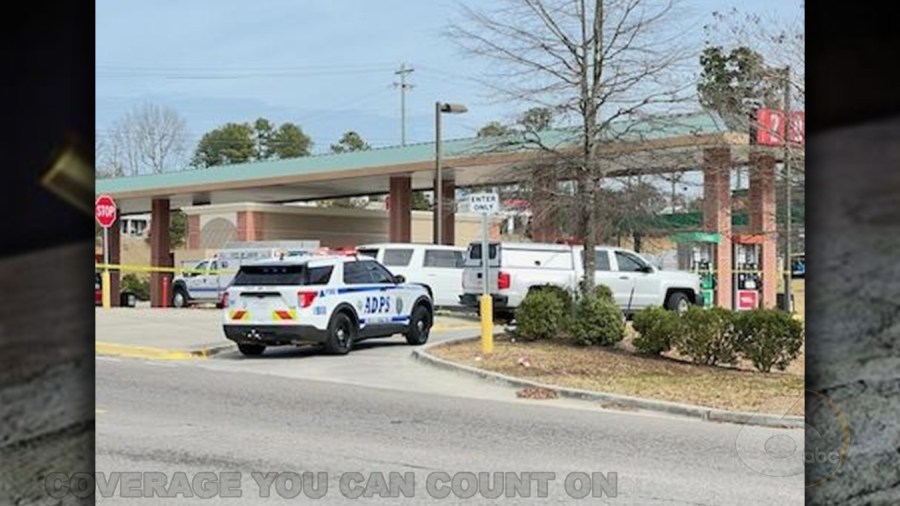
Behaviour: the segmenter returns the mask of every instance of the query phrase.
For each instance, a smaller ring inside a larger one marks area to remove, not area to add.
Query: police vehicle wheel
[[[328,329],[328,335],[325,344],[325,352],[332,354],[343,355],[348,353],[351,350],[356,333],[356,329],[353,320],[345,313],[337,313],[332,319]]]
[[[679,292],[675,292],[670,294],[666,301],[666,309],[677,312],[680,314],[686,312],[690,306],[690,302],[686,294]]]
[[[188,306],[188,297],[184,289],[180,287],[176,287],[173,293],[172,302],[173,307],[179,308],[183,308]]]
[[[431,312],[423,305],[419,305],[414,310],[411,316],[409,330],[405,335],[408,344],[413,345],[421,345],[426,343],[429,337],[430,330],[433,323],[433,318]]]
[[[238,344],[238,348],[241,353],[246,356],[257,356],[261,355],[264,351],[266,347],[264,345],[246,344]]]

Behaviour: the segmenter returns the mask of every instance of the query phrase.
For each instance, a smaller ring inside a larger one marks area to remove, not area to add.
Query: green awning
[[[721,235],[717,233],[701,232],[683,232],[670,235],[670,238],[674,243],[715,243],[717,244],[721,242]]]

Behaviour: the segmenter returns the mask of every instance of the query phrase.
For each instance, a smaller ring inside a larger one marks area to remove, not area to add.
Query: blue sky
[[[190,150],[203,133],[228,121],[251,121],[261,116],[277,122],[297,122],[313,138],[316,152],[325,150],[349,128],[357,131],[374,146],[400,144],[399,90],[392,86],[395,71],[403,61],[415,69],[409,80],[415,86],[407,95],[407,142],[421,142],[433,139],[433,105],[435,100],[464,103],[470,108],[467,114],[448,117],[444,123],[445,138],[470,136],[490,120],[509,120],[519,112],[513,105],[492,103],[484,91],[469,81],[483,71],[483,63],[468,59],[440,33],[458,13],[455,0],[266,0],[254,1],[220,0],[162,1],[158,0],[96,1],[96,116],[98,136],[104,136],[113,122],[135,106],[150,103],[172,107],[184,117],[190,134]],[[799,12],[799,1],[779,0],[695,0],[687,2],[697,42],[703,39],[702,25],[710,21],[712,12],[733,7],[793,20]]]

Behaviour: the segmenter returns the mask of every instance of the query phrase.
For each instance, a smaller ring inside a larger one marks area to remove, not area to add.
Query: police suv
[[[222,298],[224,310],[224,332],[227,338],[236,342],[243,355],[260,355],[267,346],[312,344],[322,344],[326,351],[333,354],[347,354],[355,342],[363,339],[403,334],[410,345],[421,345],[427,341],[433,321],[433,302],[424,286],[407,283],[403,277],[394,275],[378,262],[369,258],[352,256],[300,256],[242,265]]]

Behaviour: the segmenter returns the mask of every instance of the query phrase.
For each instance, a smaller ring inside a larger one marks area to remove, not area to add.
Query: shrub
[[[775,309],[758,309],[738,314],[735,319],[735,331],[737,338],[739,351],[742,357],[752,362],[755,368],[762,372],[770,372],[773,366],[783,371],[799,354],[803,344],[803,327],[802,323],[792,318],[789,313]]]
[[[734,313],[727,309],[715,307],[707,309],[691,306],[678,320],[676,339],[674,343],[680,353],[690,358],[693,362],[707,365],[726,364],[733,364],[737,358],[737,341],[733,327]]]
[[[568,316],[565,305],[565,301],[556,290],[531,289],[515,312],[515,319],[517,323],[515,334],[523,339],[546,339],[555,337],[564,330]]]
[[[614,303],[614,298],[613,293],[610,287],[606,285],[600,284],[595,287],[594,294],[596,298],[600,299],[607,300]]]
[[[640,335],[634,339],[633,344],[640,353],[652,355],[658,355],[671,349],[672,343],[678,333],[679,317],[676,313],[667,310],[659,306],[652,306],[635,312],[633,318],[633,327]]]
[[[540,290],[549,292],[560,299],[563,303],[564,310],[567,317],[571,316],[574,308],[574,300],[572,292],[557,285],[547,284],[545,285],[541,285],[537,287],[533,287],[530,291]]]
[[[622,340],[624,336],[624,318],[622,312],[614,302],[600,297],[581,297],[576,303],[574,316],[569,326],[569,334],[579,343],[585,345],[597,344],[603,346],[610,346]]]
[[[149,300],[149,293],[150,291],[149,280],[138,278],[134,273],[124,274],[121,280],[121,287],[122,291],[128,291],[133,292],[138,300],[144,301]]]

